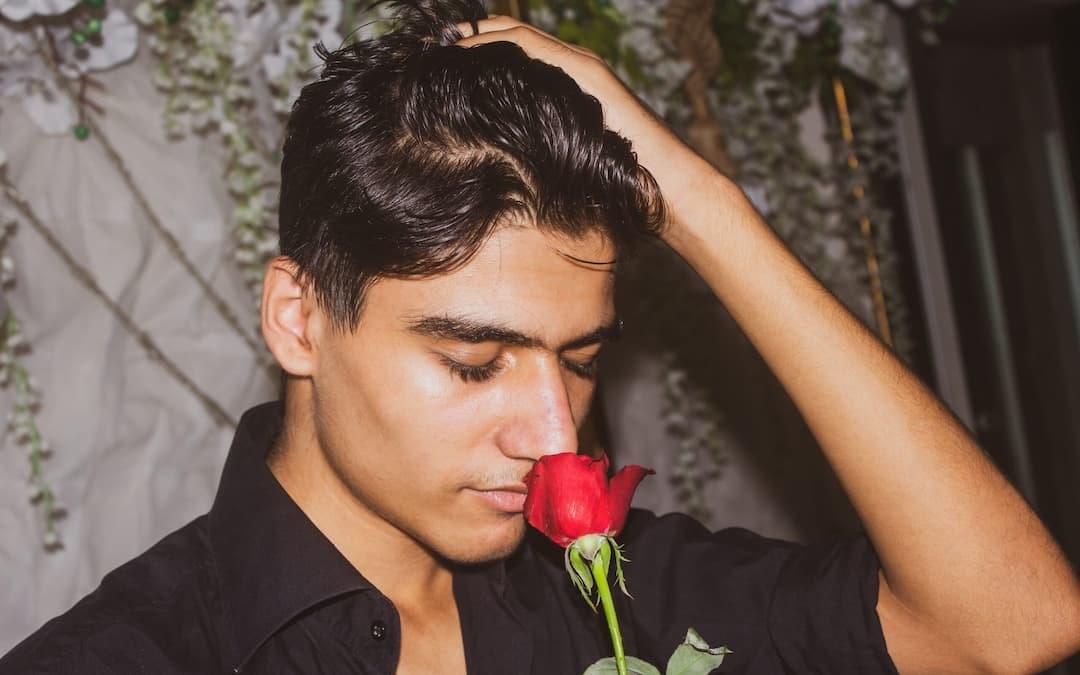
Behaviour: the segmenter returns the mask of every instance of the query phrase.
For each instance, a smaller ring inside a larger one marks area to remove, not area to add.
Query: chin
[[[479,532],[461,532],[438,551],[445,559],[458,564],[480,564],[492,562],[510,556],[520,545],[524,537],[526,529],[524,518],[519,516],[498,526],[494,526]]]

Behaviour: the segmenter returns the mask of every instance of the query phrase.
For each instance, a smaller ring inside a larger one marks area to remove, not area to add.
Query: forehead
[[[611,261],[615,256],[614,247],[597,232],[578,239],[543,232],[535,227],[519,226],[498,228],[467,264],[451,273],[422,279],[380,279],[370,289],[365,308],[365,316],[402,324],[427,316],[457,316],[497,324],[546,339],[555,340],[595,328],[598,323],[611,320],[614,315],[614,265],[586,265],[578,261]]]

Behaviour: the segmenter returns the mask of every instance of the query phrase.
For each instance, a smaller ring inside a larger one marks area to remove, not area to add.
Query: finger
[[[489,32],[495,30],[502,30],[516,26],[528,26],[524,22],[509,16],[493,14],[489,14],[486,18],[477,20],[477,23],[480,33]],[[467,21],[455,23],[463,35],[472,36],[472,25]]]
[[[480,34],[508,30],[516,28],[532,28],[529,25],[511,17],[498,15],[477,21],[477,26]],[[466,39],[474,37],[472,26],[469,22],[460,22],[455,24]]]
[[[479,35],[472,35],[472,26],[466,22],[456,24],[466,37],[454,42],[456,46],[468,47],[498,41],[508,41],[517,43],[524,48],[530,47],[541,52],[550,49],[561,48],[586,57],[595,58],[593,53],[583,48],[563,41],[540,29],[510,17],[498,16],[491,19],[485,19],[478,22]]]
[[[517,45],[530,57],[559,66],[568,71],[572,70],[574,59],[587,59],[599,62],[600,58],[589,52],[576,48],[539,31],[532,31],[520,26],[501,30],[497,30],[456,41],[453,45],[469,48],[477,45],[505,41]]]
[[[499,41],[505,41],[534,44],[543,42],[543,36],[522,26],[510,26],[504,28],[484,31],[476,35],[470,34],[454,43],[457,46],[467,47]]]

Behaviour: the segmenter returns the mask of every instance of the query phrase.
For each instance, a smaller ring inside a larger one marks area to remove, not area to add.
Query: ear
[[[300,282],[296,264],[287,257],[279,256],[268,263],[263,283],[261,310],[261,331],[268,347],[281,367],[290,375],[305,377],[313,374],[315,362],[315,342],[312,335],[317,319],[314,315],[316,308],[314,300]]]

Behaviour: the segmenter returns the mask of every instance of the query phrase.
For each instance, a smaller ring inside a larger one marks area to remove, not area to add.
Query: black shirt
[[[395,672],[400,642],[398,615],[392,603],[365,579],[316,528],[276,481],[264,459],[281,425],[282,405],[273,402],[249,410],[241,419],[212,509],[106,576],[99,587],[62,616],[53,619],[0,660],[0,673],[387,673]],[[615,593],[626,651],[662,667],[692,625],[712,645],[732,648],[719,673],[897,673],[886,648],[876,610],[879,561],[864,534],[827,546],[806,547],[731,527],[712,534],[687,515],[658,516],[635,508],[621,537],[629,563],[624,567],[632,600]],[[604,619],[588,608],[564,572],[562,550],[531,530],[523,545],[512,557],[494,564],[454,570],[454,590],[459,609],[468,673],[487,675],[579,675],[592,662],[612,654]]]

